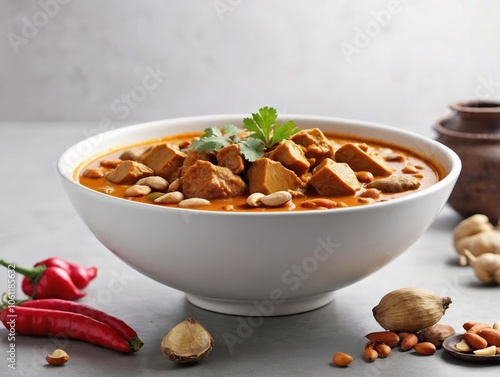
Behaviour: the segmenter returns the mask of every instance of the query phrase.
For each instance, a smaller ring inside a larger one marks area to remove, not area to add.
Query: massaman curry
[[[106,194],[152,205],[222,211],[280,211],[331,210],[391,200],[422,190],[440,180],[440,171],[431,161],[408,150],[378,142],[325,133],[318,129],[300,129],[291,121],[278,125],[276,109],[264,107],[244,121],[244,128],[227,125],[207,129],[203,132],[172,135],[100,156],[81,168],[78,173],[79,182],[87,187]]]

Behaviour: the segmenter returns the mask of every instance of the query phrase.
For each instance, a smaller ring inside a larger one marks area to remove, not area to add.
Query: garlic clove
[[[461,221],[453,230],[453,238],[455,242],[463,238],[467,237],[486,231],[494,229],[494,226],[490,222],[488,217],[482,214],[475,214]]]
[[[484,356],[491,356],[496,355],[496,346],[491,346],[481,349],[474,350],[473,352],[475,355]]]
[[[214,342],[210,334],[199,322],[192,318],[187,319],[173,327],[161,341],[161,350],[166,357],[178,363],[190,363],[200,361],[208,355],[214,346]]]
[[[473,350],[473,348],[463,339],[461,339],[456,345],[455,343],[455,348],[460,352],[472,352]]]
[[[478,256],[473,255],[469,250],[464,250],[464,254],[467,258],[471,267],[472,267],[476,276],[482,283],[487,284],[500,284],[500,254],[489,253],[485,253]]]

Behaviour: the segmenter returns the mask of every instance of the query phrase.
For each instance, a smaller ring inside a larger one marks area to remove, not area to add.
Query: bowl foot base
[[[317,295],[299,298],[287,299],[281,302],[273,302],[270,300],[235,300],[211,298],[193,295],[185,293],[187,300],[194,305],[207,310],[225,314],[237,315],[241,316],[264,317],[298,314],[316,309],[326,305],[333,300],[334,292],[330,292]]]

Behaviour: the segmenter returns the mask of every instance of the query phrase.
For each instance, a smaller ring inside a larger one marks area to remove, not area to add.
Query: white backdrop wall
[[[282,0],[42,0],[33,1],[0,0],[0,121],[48,121],[135,122],[182,116],[219,113],[250,113],[265,105],[277,107],[280,113],[318,114],[380,122],[430,135],[432,124],[447,113],[447,106],[451,101],[475,98],[500,100],[500,0],[378,0],[374,1]]]

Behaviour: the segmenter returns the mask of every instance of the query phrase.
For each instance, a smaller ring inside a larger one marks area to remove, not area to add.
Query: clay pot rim
[[[458,101],[450,104],[449,107],[453,110],[460,112],[479,113],[493,113],[495,114],[500,113],[500,102],[485,100],[471,100],[467,101]]]
[[[450,104],[449,107],[456,112],[461,113],[488,114],[492,114],[496,115],[500,114],[500,103],[492,100],[467,100],[463,101],[457,101]],[[450,129],[444,126],[445,122],[449,120],[448,117],[437,122],[434,126],[434,130],[441,134],[448,136],[462,139],[479,140],[485,140],[496,141],[500,140],[500,134],[496,133],[482,133],[466,132]]]
[[[445,127],[442,123],[448,119],[444,119],[433,126],[434,130],[441,134],[448,136],[462,139],[479,140],[500,141],[500,134],[490,133],[477,133],[465,132],[454,130],[449,129]]]

